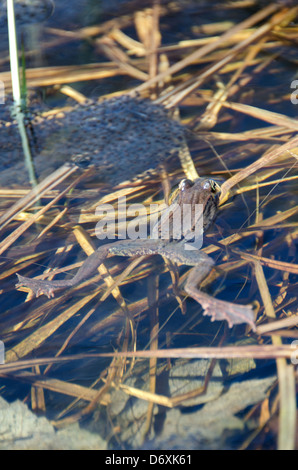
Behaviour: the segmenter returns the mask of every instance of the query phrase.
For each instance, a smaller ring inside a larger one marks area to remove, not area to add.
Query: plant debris
[[[298,152],[297,119],[297,7],[294,2],[210,2],[145,1],[124,2],[116,15],[107,14],[87,25],[78,21],[76,28],[68,18],[75,18],[75,2],[65,21],[53,13],[42,29],[39,46],[48,61],[34,63],[37,51],[25,44],[27,88],[41,87],[48,105],[31,100],[32,115],[28,114],[27,126],[40,179],[38,194],[29,188],[21,158],[19,137],[8,106],[1,107],[0,141],[3,160],[0,176],[1,284],[1,340],[5,344],[6,362],[0,366],[2,398],[9,401],[25,400],[33,411],[50,415],[56,430],[92,416],[92,425],[109,449],[134,447],[177,448],[207,448],[276,449],[295,449],[296,443],[297,329],[298,322],[297,281],[297,170]],[[222,185],[221,204],[218,218],[206,236],[203,251],[214,259],[216,266],[200,287],[212,296],[256,306],[256,331],[239,324],[228,331],[222,322],[206,322],[197,304],[183,295],[183,284],[189,272],[162,265],[155,257],[141,257],[131,260],[108,257],[99,274],[54,299],[29,299],[24,304],[24,293],[14,291],[15,273],[34,278],[55,278],[72,274],[100,243],[94,236],[95,208],[102,203],[110,204],[122,225],[121,213],[117,205],[118,197],[125,197],[128,204],[143,203],[147,207],[169,197],[170,187],[180,181],[188,171],[210,176]],[[255,358],[255,369],[239,369],[233,377],[226,374],[227,360]],[[0,58],[3,69],[0,78],[9,92],[10,78],[6,50]],[[91,162],[94,166],[78,172],[77,167],[64,164],[72,159]],[[192,361],[207,365],[201,376],[193,374]],[[190,149],[185,162],[177,157],[185,151],[185,138]],[[168,386],[174,376],[176,388]],[[146,172],[160,164],[156,172]]]

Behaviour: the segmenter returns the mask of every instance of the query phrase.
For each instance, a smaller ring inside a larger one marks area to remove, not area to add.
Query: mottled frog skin
[[[186,249],[186,244],[190,240],[189,234],[196,231],[196,223],[189,225],[186,233],[182,231],[180,239],[173,239],[170,229],[168,239],[123,240],[105,245],[100,247],[90,256],[86,260],[73,278],[69,280],[62,280],[52,281],[31,279],[18,275],[19,282],[15,287],[28,287],[37,296],[44,294],[52,298],[55,291],[76,285],[90,276],[104,261],[109,254],[124,256],[136,256],[157,254],[179,265],[194,266],[189,275],[184,288],[188,295],[197,301],[204,308],[204,315],[210,315],[212,320],[226,320],[231,328],[234,324],[247,323],[255,330],[253,308],[249,305],[240,305],[216,299],[208,295],[197,288],[200,283],[208,274],[214,265],[214,261],[202,251],[197,249],[192,250]],[[193,214],[196,204],[203,204],[203,229],[206,230],[216,215],[220,190],[218,183],[209,179],[199,178],[193,182],[186,179],[181,181],[177,194],[168,209],[190,210]],[[161,221],[158,221],[157,232],[161,231]]]

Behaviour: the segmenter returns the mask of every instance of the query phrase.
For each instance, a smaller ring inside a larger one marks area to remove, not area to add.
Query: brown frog
[[[169,217],[167,221],[170,227],[167,238],[132,240],[123,240],[101,246],[90,256],[86,260],[72,279],[52,281],[31,279],[18,275],[19,282],[16,287],[28,287],[37,296],[44,294],[52,298],[56,290],[76,285],[91,275],[101,264],[109,254],[125,256],[137,256],[158,254],[175,263],[181,265],[195,266],[190,272],[184,290],[204,308],[204,315],[210,315],[213,320],[226,320],[231,328],[234,324],[247,323],[255,330],[253,308],[249,305],[240,305],[216,299],[199,290],[197,286],[208,274],[214,265],[214,261],[206,254],[198,249],[189,249],[189,242],[192,234],[194,234],[200,220],[193,217],[186,231],[182,231],[179,240],[174,238],[175,227],[173,214],[178,209],[182,211],[189,210],[193,213],[196,206],[200,204],[203,208],[201,220],[202,229],[206,230],[216,215],[220,191],[218,184],[210,179],[200,178],[193,182],[187,179],[182,180],[177,193],[168,209]],[[162,233],[163,226],[165,219],[161,219],[153,233],[158,234]]]

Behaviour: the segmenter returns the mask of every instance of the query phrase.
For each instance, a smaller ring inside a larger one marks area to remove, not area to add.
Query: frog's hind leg
[[[185,291],[195,300],[200,303],[204,310],[204,315],[210,315],[212,321],[218,320],[220,321],[225,320],[228,322],[229,328],[236,324],[247,323],[255,330],[254,313],[252,306],[248,305],[241,305],[216,299],[198,289],[197,286],[207,276],[213,265],[206,263],[193,268],[190,273],[185,286]]]
[[[26,277],[17,274],[18,280],[19,281],[16,285],[16,287],[25,287],[31,290],[36,297],[37,297],[43,294],[50,298],[54,297],[54,292],[61,289],[74,286],[78,284],[85,279],[91,276],[92,273],[100,266],[107,256],[109,252],[109,245],[104,245],[97,250],[88,257],[72,279],[62,280],[52,280],[54,281],[33,279]]]

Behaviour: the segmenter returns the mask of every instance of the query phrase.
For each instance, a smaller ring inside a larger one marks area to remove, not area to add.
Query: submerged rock
[[[56,431],[50,422],[44,417],[38,417],[28,409],[26,405],[18,400],[12,403],[8,403],[0,396],[0,450],[98,450],[102,450],[106,448],[106,444],[100,437],[80,428],[78,424],[71,425],[63,429]]]
[[[206,393],[194,396],[188,400],[182,400],[180,405],[170,408],[155,406],[154,417],[154,424],[149,435],[144,440],[148,405],[146,401],[128,395],[120,389],[111,392],[111,402],[108,407],[108,415],[112,420],[115,428],[120,430],[117,435],[117,442],[121,441],[124,448],[169,449],[227,449],[232,447],[231,440],[240,432],[244,434],[250,429],[254,429],[257,425],[253,420],[244,420],[241,416],[241,412],[247,408],[263,400],[268,389],[276,380],[275,376],[263,378],[231,382],[226,382],[218,363],[214,367]],[[166,375],[163,371],[161,376],[157,376],[158,388],[162,380],[164,390],[160,390],[159,394],[173,397],[181,395],[185,396],[195,390],[199,391],[203,385],[211,361],[203,359],[186,362],[178,360]],[[146,374],[129,377],[123,384],[143,390],[149,390],[148,378]]]

